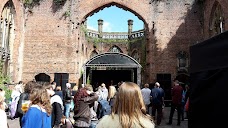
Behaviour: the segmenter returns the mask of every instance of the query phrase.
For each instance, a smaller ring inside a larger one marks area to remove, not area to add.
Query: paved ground
[[[156,128],[188,128],[187,123],[188,125],[188,121],[181,121],[181,125],[179,126],[175,125],[177,124],[177,110],[174,114],[173,120],[173,124],[171,125],[167,125],[165,124],[169,121],[168,120],[170,109],[170,107],[165,107],[164,110],[164,117],[160,126],[156,126]],[[13,119],[15,120],[8,119],[9,128],[20,128],[19,123],[19,119]]]
[[[188,128],[188,121],[187,120],[183,121],[182,120],[180,126],[177,126],[177,112],[176,110],[173,117],[173,121],[172,125],[166,125],[167,121],[168,123],[170,111],[170,107],[165,107],[164,110],[164,116],[160,125],[161,126],[156,126],[156,128]]]

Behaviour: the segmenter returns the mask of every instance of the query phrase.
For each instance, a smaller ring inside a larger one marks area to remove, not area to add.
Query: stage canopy
[[[88,69],[94,68],[97,70],[105,70],[116,69],[114,70],[123,69],[131,69],[136,71],[133,76],[136,76],[136,81],[133,82],[135,82],[139,85],[141,85],[141,68],[142,68],[140,64],[133,58],[128,55],[122,53],[114,52],[108,52],[100,54],[99,54],[93,57],[88,61],[86,62],[84,66],[83,83],[86,84],[87,80],[87,74],[89,73]]]

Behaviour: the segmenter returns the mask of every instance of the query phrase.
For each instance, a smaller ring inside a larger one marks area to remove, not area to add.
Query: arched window
[[[134,50],[132,54],[132,56],[136,61],[140,62],[139,52],[138,54],[137,50]]]
[[[1,14],[0,25],[0,58],[2,62],[1,65],[2,73],[5,75],[7,75],[9,70],[8,68],[9,68],[10,50],[10,46],[13,46],[14,36],[14,17],[15,13],[16,13],[14,5],[13,7],[13,2],[11,0],[7,2],[4,7]]]
[[[216,1],[214,4],[211,12],[210,21],[209,28],[210,26],[210,36],[214,36],[223,32],[224,30],[224,20],[223,11],[221,5],[220,6],[219,2]]]
[[[187,60],[188,57],[186,52],[184,51],[180,51],[177,55],[177,62],[178,72],[188,72],[188,58]]]
[[[112,52],[123,53],[121,49],[117,46],[114,46],[110,48],[108,52]]]

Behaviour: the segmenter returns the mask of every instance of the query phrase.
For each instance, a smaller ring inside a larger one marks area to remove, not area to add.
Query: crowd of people
[[[152,88],[149,88],[149,84],[144,84],[144,86],[141,90],[144,102],[147,108],[147,113],[149,113],[149,108],[151,108],[151,116],[152,116],[154,120],[156,125],[160,125],[163,117],[164,115],[163,113],[165,105],[164,100],[165,97],[165,93],[163,89],[160,84],[161,83],[156,82]],[[188,85],[182,86],[184,87],[181,86],[179,81],[178,80],[174,80],[171,89],[171,106],[169,118],[168,122],[165,124],[170,125],[171,125],[173,121],[173,116],[176,109],[178,117],[177,120],[177,124],[179,127],[181,123],[181,119],[183,121],[186,119],[188,119],[188,112],[186,108],[189,106],[187,106],[188,104],[187,103],[189,95],[189,87]]]
[[[88,128],[109,128],[118,127],[127,128],[132,127],[151,128],[161,124],[163,113],[163,109],[165,105],[164,101],[165,93],[161,86],[157,81],[152,89],[148,84],[144,84],[143,88],[132,82],[122,82],[118,84],[118,86],[111,85],[107,86],[103,82],[99,87],[94,89],[92,85],[88,84],[75,87],[72,88],[70,83],[66,83],[65,87],[62,91],[61,87],[54,82],[41,82],[32,80],[23,85],[20,81],[15,87],[11,95],[12,100],[11,105],[11,119],[19,118],[19,123],[21,128]],[[180,126],[181,120],[188,117],[188,114],[185,110],[189,94],[189,86],[185,85],[183,88],[178,81],[174,81],[171,91],[172,98],[170,114],[167,124],[172,125],[172,120],[175,110],[177,110],[178,119],[176,124]],[[0,128],[8,128],[5,110],[4,95],[4,90],[0,90],[0,111],[1,115],[0,122]],[[69,114],[73,111],[73,115]],[[152,111],[150,112],[150,107]]]
[[[11,119],[19,118],[19,123],[21,128],[105,128],[118,127],[127,128],[132,127],[139,128],[137,127],[148,128],[154,128],[155,126],[153,118],[147,113],[147,108],[143,101],[143,97],[141,91],[140,86],[134,83],[130,82],[122,82],[117,85],[119,86],[110,85],[108,86],[103,83],[97,88],[93,90],[93,86],[89,84],[84,85],[75,88],[78,90],[73,90],[70,83],[66,83],[65,87],[62,91],[61,86],[56,85],[56,82],[45,82],[31,80],[24,84],[19,82],[15,87],[11,95],[12,100],[11,105],[15,107],[11,107]],[[7,116],[5,112],[5,102],[4,93],[3,89],[0,93],[0,111],[1,115],[0,126],[2,128],[8,128],[7,120]],[[70,114],[72,109],[72,114]]]

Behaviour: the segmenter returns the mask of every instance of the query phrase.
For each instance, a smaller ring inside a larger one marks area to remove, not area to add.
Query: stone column
[[[128,22],[128,37],[130,40],[131,36],[133,27],[133,20],[129,19]]]
[[[102,38],[103,25],[103,21],[104,20],[100,19],[98,21],[98,28],[99,38]]]

